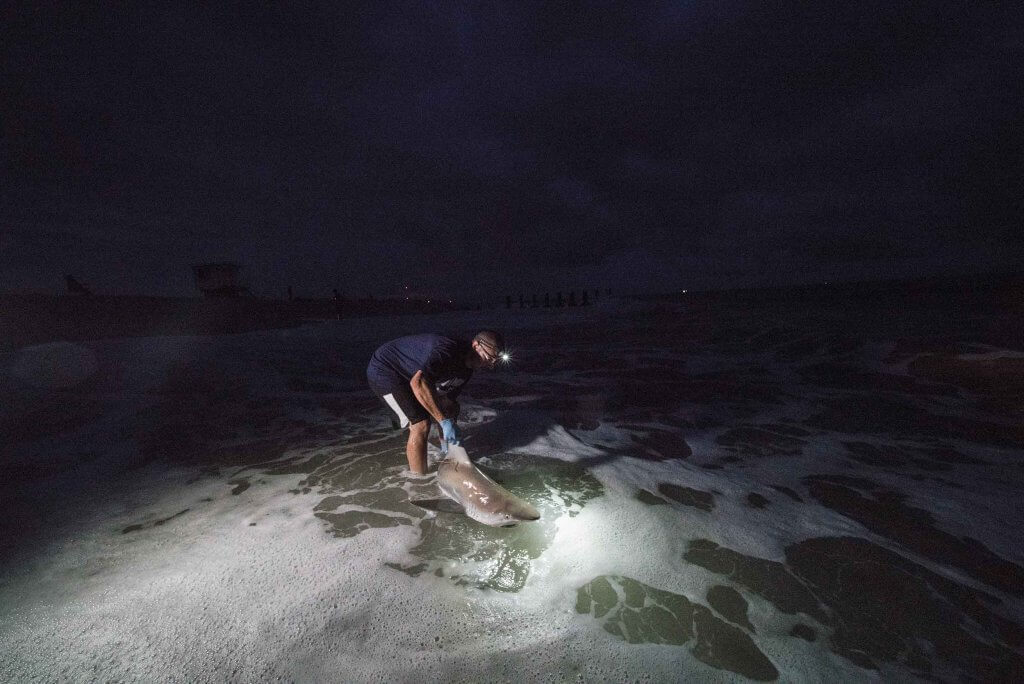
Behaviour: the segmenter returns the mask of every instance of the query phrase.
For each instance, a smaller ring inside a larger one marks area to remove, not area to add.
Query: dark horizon
[[[1024,54],[1021,11],[1009,5],[896,7],[885,3],[799,7],[733,2],[709,8],[652,1],[569,10],[544,4],[327,6],[299,13],[283,7],[93,9],[56,4],[4,11],[5,57],[0,101],[5,158],[0,185],[0,291],[62,292],[64,274],[73,274],[99,294],[193,296],[192,264],[231,260],[248,267],[253,294],[279,297],[292,285],[297,296],[387,296],[410,290],[469,298],[596,287],[647,293],[999,272],[1024,261],[1020,120],[1024,93],[1016,68]]]
[[[615,290],[609,287],[574,288],[539,290],[509,288],[480,292],[478,296],[452,294],[451,299],[425,292],[414,292],[390,294],[373,293],[341,295],[341,303],[401,302],[404,298],[412,303],[435,303],[440,308],[423,308],[423,312],[483,307],[488,308],[507,308],[507,298],[511,298],[513,309],[543,307],[545,294],[550,295],[552,309],[558,292],[564,296],[564,307],[591,305],[610,298],[633,297],[641,299],[672,298],[688,294],[693,296],[762,293],[766,296],[806,293],[819,288],[824,295],[829,288],[839,296],[856,292],[868,293],[880,297],[885,296],[884,286],[902,286],[902,290],[892,290],[897,299],[913,291],[930,292],[936,295],[947,289],[958,287],[965,294],[979,294],[991,288],[1016,287],[1017,280],[1024,282],[1024,268],[1017,266],[996,269],[952,271],[928,274],[879,278],[854,278],[825,281],[818,280],[794,281],[777,284],[767,284],[638,290],[629,288]],[[285,303],[289,301],[288,291],[260,293],[245,292],[236,296],[209,297],[193,285],[193,291],[180,294],[150,294],[138,292],[89,292],[87,298],[114,299],[161,299],[206,300],[226,304],[235,299],[247,300],[251,299]],[[31,289],[0,291],[0,297],[19,298],[55,297],[82,298],[82,293],[70,292],[63,286],[51,290]],[[311,293],[293,292],[295,302],[316,302],[330,304],[335,298],[332,291]],[[531,305],[531,295],[538,298],[537,306]],[[568,304],[570,293],[576,298],[573,305]],[[583,304],[583,290],[587,291],[588,301]],[[524,307],[519,306],[519,295],[524,299]]]

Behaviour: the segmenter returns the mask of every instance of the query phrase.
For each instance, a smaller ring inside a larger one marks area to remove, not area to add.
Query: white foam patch
[[[560,425],[550,427],[546,434],[539,436],[529,444],[515,449],[514,453],[533,455],[573,462],[588,458],[600,456],[603,452],[585,444]]]

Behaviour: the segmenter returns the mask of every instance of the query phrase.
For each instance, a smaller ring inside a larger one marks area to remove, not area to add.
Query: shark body
[[[449,445],[447,457],[438,465],[436,481],[440,490],[463,508],[467,516],[481,523],[492,526],[510,526],[522,521],[539,520],[540,514],[534,506],[511,493],[482,472],[471,462],[465,449],[456,445]]]

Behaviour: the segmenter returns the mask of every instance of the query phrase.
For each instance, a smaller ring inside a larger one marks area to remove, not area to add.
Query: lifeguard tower
[[[193,265],[193,271],[197,288],[208,298],[229,297],[238,297],[248,293],[248,287],[243,284],[242,266],[236,263],[225,262],[227,263],[210,263]]]

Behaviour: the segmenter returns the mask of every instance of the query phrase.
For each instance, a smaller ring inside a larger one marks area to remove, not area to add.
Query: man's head
[[[472,367],[480,367],[493,368],[499,360],[506,361],[510,358],[504,348],[504,340],[500,333],[492,330],[482,330],[473,337],[472,346],[475,356],[470,358]]]

